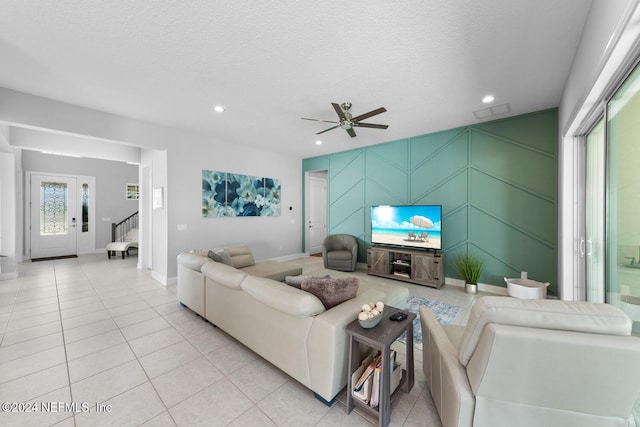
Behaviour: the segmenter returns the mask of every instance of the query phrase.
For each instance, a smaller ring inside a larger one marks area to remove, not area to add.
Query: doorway
[[[327,181],[328,171],[323,171],[305,172],[306,199],[305,220],[306,225],[305,233],[306,251],[310,254],[317,254],[322,252],[322,244],[327,234]]]
[[[27,172],[27,177],[30,187],[27,210],[29,227],[29,259],[54,257],[71,256],[94,251],[95,245],[95,177],[87,177],[64,175],[46,174]]]

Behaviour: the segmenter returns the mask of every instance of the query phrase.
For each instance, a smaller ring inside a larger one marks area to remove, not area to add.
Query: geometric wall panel
[[[390,162],[387,158],[382,157],[377,153],[373,153],[368,150],[366,152],[366,178],[370,185],[368,185],[369,195],[372,199],[377,199],[377,193],[383,194],[384,199],[392,197],[395,203],[407,200],[407,175],[406,166],[401,168],[395,163]]]
[[[366,248],[370,243],[370,209],[373,204],[439,204],[443,205],[442,236],[443,250],[451,260],[459,253],[475,253],[485,262],[485,269],[479,282],[504,287],[503,277],[519,276],[519,271],[526,271],[532,279],[551,282],[549,293],[554,294],[557,288],[557,169],[558,137],[557,108],[529,114],[449,130],[304,160],[303,171],[317,170],[319,165],[328,165],[329,234],[338,232],[355,235],[360,243],[359,262],[366,262]],[[449,262],[446,266],[446,276],[459,278]]]
[[[556,180],[556,160],[554,156],[527,148],[512,141],[496,137],[489,134],[473,131],[471,148],[472,166],[478,169],[489,173],[512,184],[551,198],[555,196],[556,188],[553,184]]]
[[[385,161],[391,167],[395,166],[400,170],[406,170],[407,166],[408,150],[408,144],[406,140],[399,141],[391,142],[383,144],[380,144],[367,148],[367,157],[369,158],[377,156],[379,158]]]
[[[443,247],[443,251],[447,253],[456,248],[462,246],[466,253],[468,238],[468,209],[466,206],[462,208],[452,212],[444,217],[442,222],[443,224],[442,241]],[[454,270],[449,262],[447,266],[448,271],[453,272]]]
[[[556,227],[548,227],[548,219],[556,214],[554,203],[546,199],[508,184],[503,181],[472,169],[471,174],[471,203],[475,208],[480,209],[491,215],[504,221],[534,237],[552,244],[556,237]]]
[[[503,120],[488,122],[474,126],[474,129],[491,134],[503,139],[516,141],[526,147],[553,155],[556,153],[556,142],[558,136],[554,129],[557,129],[556,109],[550,109],[534,113],[518,116]]]
[[[467,158],[468,146],[466,134],[451,140],[439,150],[428,158],[423,160],[421,163],[411,170],[411,178],[410,182],[412,203],[427,193],[438,187],[458,172],[468,164]]]
[[[466,130],[464,129],[456,129],[429,134],[410,138],[410,166],[412,170],[421,163],[430,158],[449,144],[453,140],[462,138],[466,138]]]
[[[527,271],[531,277],[544,282],[553,280],[555,276],[555,249],[544,242],[533,238],[521,230],[509,226],[496,218],[476,209],[471,208],[470,213],[470,243],[511,268],[513,272]],[[493,275],[495,281],[500,281],[511,272],[497,272],[487,271],[485,280]]]
[[[410,204],[419,205],[439,204],[442,205],[444,213],[451,212],[460,207],[465,206],[468,202],[468,174],[466,169],[463,169],[437,185],[428,192],[423,194],[418,198],[412,198]],[[411,187],[415,187],[414,183]]]

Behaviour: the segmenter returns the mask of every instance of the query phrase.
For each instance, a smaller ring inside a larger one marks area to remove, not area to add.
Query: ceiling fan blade
[[[359,122],[361,123],[352,123],[352,126],[361,127],[371,128],[382,129],[387,129],[388,127],[388,125],[376,124],[367,123],[363,123]]]
[[[331,103],[340,119],[346,121],[348,120],[344,112],[340,106],[340,105],[336,103]]]
[[[381,107],[379,108],[371,111],[358,116],[352,118],[352,121],[356,121],[363,120],[368,118],[382,113],[387,111],[385,107]]]
[[[328,123],[337,123],[339,122],[333,121],[331,121],[319,119],[306,118],[302,117],[301,119],[305,120],[321,122]]]
[[[318,135],[324,133],[331,130],[339,127],[339,125],[335,125],[337,126],[334,126],[324,130],[317,133],[315,134]]]
[[[356,137],[356,134],[353,128],[347,128],[349,129],[345,129],[349,135],[353,138],[354,137]]]

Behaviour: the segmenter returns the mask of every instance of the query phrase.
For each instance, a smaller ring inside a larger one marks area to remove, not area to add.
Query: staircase
[[[121,242],[125,241],[125,236],[132,230],[138,228],[138,211],[137,211],[118,223],[112,223],[112,242]]]

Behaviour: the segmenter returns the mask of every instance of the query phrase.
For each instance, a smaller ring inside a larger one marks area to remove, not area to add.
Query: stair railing
[[[138,211],[137,211],[118,223],[112,223],[112,243],[117,241],[121,242],[125,240],[125,237],[129,231],[138,227]]]

